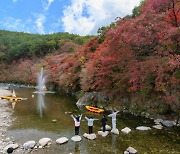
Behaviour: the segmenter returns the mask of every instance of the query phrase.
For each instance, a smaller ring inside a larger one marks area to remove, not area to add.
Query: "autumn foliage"
[[[116,21],[113,28],[109,27],[103,34],[103,40],[102,38],[102,34],[89,40],[85,45],[77,45],[71,42],[64,44],[60,41],[61,48],[53,54],[47,54],[43,59],[37,59],[35,63],[31,60],[20,60],[8,66],[4,63],[0,64],[1,70],[2,70],[0,76],[1,81],[19,81],[27,83],[36,83],[36,73],[43,64],[48,75],[48,81],[75,92],[82,90],[85,92],[94,91],[104,91],[109,96],[113,96],[113,100],[122,97],[127,97],[131,98],[136,95],[140,98],[139,101],[150,101],[153,97],[153,101],[169,104],[174,111],[180,108],[179,100],[180,82],[180,4],[179,0],[145,0],[144,5],[140,8],[141,13],[137,16],[135,18],[125,17]],[[76,51],[71,51],[71,46],[76,46]]]

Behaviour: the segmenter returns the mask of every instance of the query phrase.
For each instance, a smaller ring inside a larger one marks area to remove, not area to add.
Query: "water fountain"
[[[45,85],[46,81],[47,75],[44,75],[44,71],[43,67],[42,67],[39,73],[38,74],[37,80],[38,78],[37,83],[37,87],[38,91],[33,92],[36,93],[44,93],[42,94],[47,93],[55,93],[52,91],[47,91],[47,89]]]
[[[38,112],[41,118],[42,118],[43,114],[43,110],[44,111],[46,107],[44,99],[45,94],[48,93],[55,93],[51,91],[47,91],[47,89],[45,85],[47,76],[45,74],[44,76],[44,71],[43,67],[42,67],[39,73],[38,74],[37,80],[38,78],[37,87],[38,91],[33,92],[37,94],[39,95],[37,95],[38,99],[37,102],[38,100],[37,106],[38,104],[37,109],[38,107]]]
[[[45,93],[43,92],[47,91],[45,84],[46,80],[46,76],[44,76],[44,73],[43,66],[40,71],[40,73],[38,73],[38,84],[37,89],[38,87],[38,93]]]

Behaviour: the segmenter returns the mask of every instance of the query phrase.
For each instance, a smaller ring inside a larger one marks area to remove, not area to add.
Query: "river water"
[[[90,116],[100,119],[102,118],[102,115],[91,113],[85,110],[81,110],[77,108],[75,104],[76,100],[72,98],[65,96],[61,96],[55,93],[42,95],[34,94],[34,89],[24,88],[20,89],[16,89],[16,94],[21,97],[28,98],[27,100],[18,102],[15,105],[13,115],[16,119],[11,127],[8,131],[8,135],[13,136],[16,142],[22,144],[27,141],[31,140],[35,140],[37,142],[44,137],[48,137],[53,140],[53,144],[48,148],[43,149],[39,149],[33,153],[42,154],[67,154],[71,153],[80,154],[122,154],[129,146],[133,147],[141,154],[150,153],[154,154],[159,153],[165,154],[172,153],[176,154],[180,154],[180,129],[176,127],[170,129],[166,128],[159,130],[153,129],[148,131],[142,132],[136,130],[135,128],[138,126],[148,126],[152,127],[154,125],[153,121],[144,118],[136,117],[126,114],[118,114],[117,124],[117,128],[120,130],[126,127],[128,127],[133,130],[128,134],[122,134],[116,135],[110,134],[104,138],[98,135],[97,136],[96,140],[91,141],[84,138],[79,143],[75,143],[70,140],[74,133],[74,123],[70,115],[75,114],[76,115],[82,113],[83,117],[81,122],[80,133],[81,137],[85,132],[88,132],[87,122],[84,118],[84,116]],[[55,144],[55,140],[59,138],[64,136],[68,138],[69,142],[65,144],[61,145]],[[94,131],[97,135],[97,132],[101,127],[100,121],[95,121],[94,126]],[[111,119],[108,119],[108,124],[111,125]],[[9,105],[11,108],[12,103],[9,101]],[[53,122],[54,119],[57,122]],[[31,97],[34,95],[34,98]]]

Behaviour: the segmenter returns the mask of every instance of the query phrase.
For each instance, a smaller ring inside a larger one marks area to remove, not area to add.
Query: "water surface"
[[[52,139],[54,144],[53,144],[48,148],[43,149],[39,149],[34,153],[41,154],[61,154],[59,153],[66,154],[72,153],[81,154],[120,154],[124,152],[127,147],[131,146],[138,150],[140,154],[145,153],[160,154],[158,153],[166,154],[171,153],[180,154],[180,132],[179,128],[175,127],[170,129],[163,128],[163,130],[159,130],[153,129],[149,131],[141,132],[134,129],[138,126],[150,126],[154,125],[153,121],[147,119],[136,117],[130,115],[119,113],[117,121],[117,128],[120,130],[126,127],[132,128],[132,132],[128,134],[113,135],[111,134],[104,138],[98,135],[96,140],[90,141],[84,138],[81,143],[73,143],[70,139],[74,134],[74,123],[71,117],[70,118],[71,113],[76,115],[82,113],[83,117],[81,124],[80,131],[81,136],[86,132],[88,132],[87,122],[84,118],[84,116],[92,116],[96,118],[101,119],[102,115],[90,113],[85,110],[80,110],[75,106],[76,100],[66,96],[62,96],[55,94],[44,94],[46,95],[38,94],[34,94],[35,89],[28,89],[25,88],[21,89],[16,90],[17,95],[23,97],[28,98],[27,100],[16,103],[14,110],[13,115],[16,119],[8,132],[8,134],[13,136],[16,142],[23,143],[29,140],[34,140],[38,142],[39,138],[48,137]],[[69,137],[69,143],[62,145],[56,145],[54,140],[64,136]],[[96,133],[101,128],[100,121],[96,121],[94,125],[94,132]],[[111,124],[111,119],[107,119],[110,126]],[[52,120],[56,120],[58,122],[52,122]],[[9,102],[10,107],[12,102]],[[34,98],[31,96],[34,95]]]

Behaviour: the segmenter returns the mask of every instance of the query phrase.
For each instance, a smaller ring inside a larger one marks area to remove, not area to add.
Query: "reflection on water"
[[[43,117],[43,113],[46,108],[44,98],[45,94],[43,93],[37,93],[38,98],[37,96],[38,100],[37,98],[37,105],[38,113],[41,118]]]
[[[116,146],[116,139],[117,135],[112,135],[112,148],[114,149]]]
[[[17,102],[12,102],[12,109],[14,110],[16,103]]]
[[[75,144],[74,147],[75,145],[74,152],[76,154],[80,154],[80,148],[79,143],[75,142],[77,143],[73,143]]]

